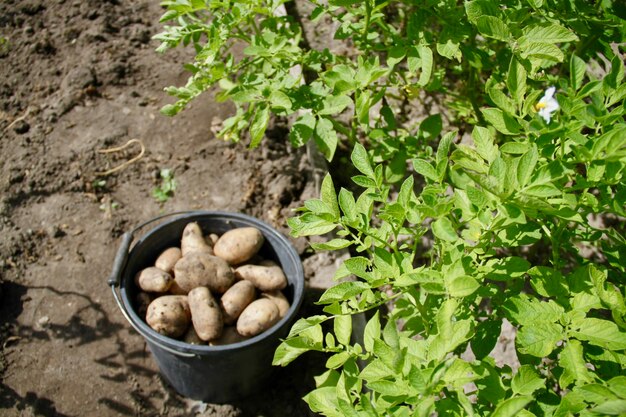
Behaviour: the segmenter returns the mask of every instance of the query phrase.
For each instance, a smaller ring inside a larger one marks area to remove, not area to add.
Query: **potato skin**
[[[163,251],[155,261],[155,266],[160,269],[171,274],[172,274],[175,263],[182,257],[182,252],[180,248],[176,247],[172,247]]]
[[[201,252],[213,255],[213,248],[209,245],[205,239],[201,229],[197,222],[191,222],[186,225],[183,231],[181,242],[181,248],[182,256],[184,257],[189,254],[196,252]]]
[[[199,286],[208,287],[212,292],[223,293],[236,281],[232,270],[226,261],[218,257],[201,252],[193,252],[182,257],[176,264],[174,268],[175,280],[178,287],[184,291],[188,292]]]
[[[246,307],[237,320],[237,332],[243,336],[249,337],[257,335],[268,329],[279,320],[279,313],[278,308],[274,302],[268,299],[262,298],[254,301]]]
[[[182,340],[187,343],[195,345],[204,345],[205,343],[198,335],[195,330],[193,326],[190,326],[188,330],[185,334]]]
[[[218,239],[213,248],[215,255],[225,260],[232,265],[240,264],[252,258],[260,249],[264,242],[264,237],[258,229],[253,227],[242,227],[240,228],[232,229],[226,232]]]
[[[290,307],[290,303],[285,296],[281,291],[276,290],[276,291],[267,292],[263,292],[260,296],[260,298],[266,298],[274,302],[277,306],[279,310],[279,318],[283,318],[287,313]]]
[[[252,265],[243,265],[235,269],[236,278],[251,281],[255,287],[264,292],[284,289],[287,285],[287,279],[282,270],[279,266],[274,266]]]
[[[187,332],[191,321],[191,314],[186,296],[164,295],[153,300],[148,307],[146,317],[146,321],[150,327],[162,335],[174,338],[178,338]]]
[[[243,280],[236,283],[224,293],[220,300],[220,305],[223,313],[224,323],[227,324],[231,324],[235,322],[241,313],[256,297],[256,291],[254,285],[249,281]]]
[[[218,304],[208,288],[204,287],[197,287],[190,291],[188,295],[189,306],[191,313],[193,326],[199,338],[204,341],[209,341],[220,337],[223,329],[223,324],[222,313]]]
[[[173,282],[173,277],[165,271],[156,267],[148,267],[139,272],[135,277],[135,283],[144,291],[149,292],[164,293],[168,291]]]

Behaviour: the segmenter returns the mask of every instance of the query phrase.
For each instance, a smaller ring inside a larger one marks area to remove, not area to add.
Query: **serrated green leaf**
[[[438,238],[442,240],[450,242],[454,242],[458,240],[458,236],[451,221],[447,217],[443,217],[433,222],[432,227],[433,234]]]
[[[511,34],[509,30],[507,25],[500,19],[494,16],[483,15],[476,19],[476,26],[479,32],[484,36],[502,41],[507,41],[511,38]]]
[[[556,347],[557,342],[564,338],[563,329],[559,324],[544,321],[542,322],[536,322],[531,325],[523,326],[518,332],[516,338],[516,346],[521,353],[527,354],[541,358],[547,357]]]
[[[511,322],[525,326],[531,326],[537,322],[545,321],[554,323],[560,320],[566,311],[562,307],[551,300],[547,301],[541,301],[535,298],[529,298],[525,293],[508,298],[503,305],[504,310],[507,317]]]
[[[545,388],[545,380],[539,377],[532,365],[522,365],[514,376],[511,381],[511,387],[514,394],[523,395],[531,395],[536,391],[542,388]]]
[[[511,116],[503,112],[499,109],[493,108],[485,108],[480,110],[488,123],[489,122],[496,130],[506,135],[514,135],[519,134],[521,127],[517,121]]]

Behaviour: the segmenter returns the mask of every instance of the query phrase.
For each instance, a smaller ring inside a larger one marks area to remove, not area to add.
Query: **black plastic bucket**
[[[303,299],[304,278],[300,257],[287,239],[270,226],[252,217],[236,213],[201,211],[195,211],[162,216],[151,220],[124,235],[114,263],[114,267],[109,282],[116,300],[122,312],[131,325],[145,338],[163,376],[179,394],[190,398],[213,403],[224,403],[243,398],[262,389],[271,375],[273,354],[281,339],[286,337]],[[166,248],[179,245],[184,227],[195,220],[205,232],[221,234],[233,228],[253,226],[259,229],[266,239],[260,253],[263,257],[277,261],[281,265],[288,280],[288,287],[283,291],[292,304],[286,316],[265,332],[242,342],[221,346],[193,345],[166,337],[152,330],[138,314],[134,300],[138,291],[134,283],[134,274],[143,268],[153,265],[156,258]],[[176,216],[156,226],[140,238],[130,247],[136,233],[141,227],[169,216]]]

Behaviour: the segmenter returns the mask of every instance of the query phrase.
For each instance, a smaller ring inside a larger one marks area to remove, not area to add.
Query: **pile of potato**
[[[204,236],[198,224],[194,222],[186,225],[181,240],[181,246],[168,248],[159,255],[154,265],[136,273],[135,284],[142,290],[137,297],[138,313],[143,316],[149,326],[160,334],[194,344],[222,345],[237,342],[261,333],[269,328],[286,314],[291,305],[281,290],[287,286],[287,280],[280,266],[273,261],[261,259],[257,254],[264,242],[263,234],[255,227],[243,227],[230,230],[220,236],[213,234]]]

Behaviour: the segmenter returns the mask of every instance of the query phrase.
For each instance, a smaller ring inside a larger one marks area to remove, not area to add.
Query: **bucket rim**
[[[134,250],[146,240],[171,223],[187,220],[192,221],[207,217],[219,220],[237,220],[259,228],[270,245],[278,252],[276,244],[280,245],[282,250],[295,269],[293,284],[293,299],[290,307],[284,317],[264,332],[243,341],[224,345],[194,345],[162,335],[155,331],[143,320],[139,316],[133,307],[126,289],[124,282],[130,275],[127,270],[128,266],[126,263],[120,274],[121,308],[125,309],[132,326],[148,341],[157,345],[162,345],[179,352],[200,355],[210,355],[216,353],[234,351],[249,348],[267,339],[271,339],[277,333],[294,320],[301,306],[304,296],[304,273],[302,263],[298,254],[291,242],[281,233],[264,221],[252,216],[238,212],[197,210],[185,212],[172,213],[173,217],[160,223],[143,233],[140,237],[136,238],[128,253],[128,259],[132,256]],[[138,226],[135,231],[152,222],[163,217],[159,216]]]

